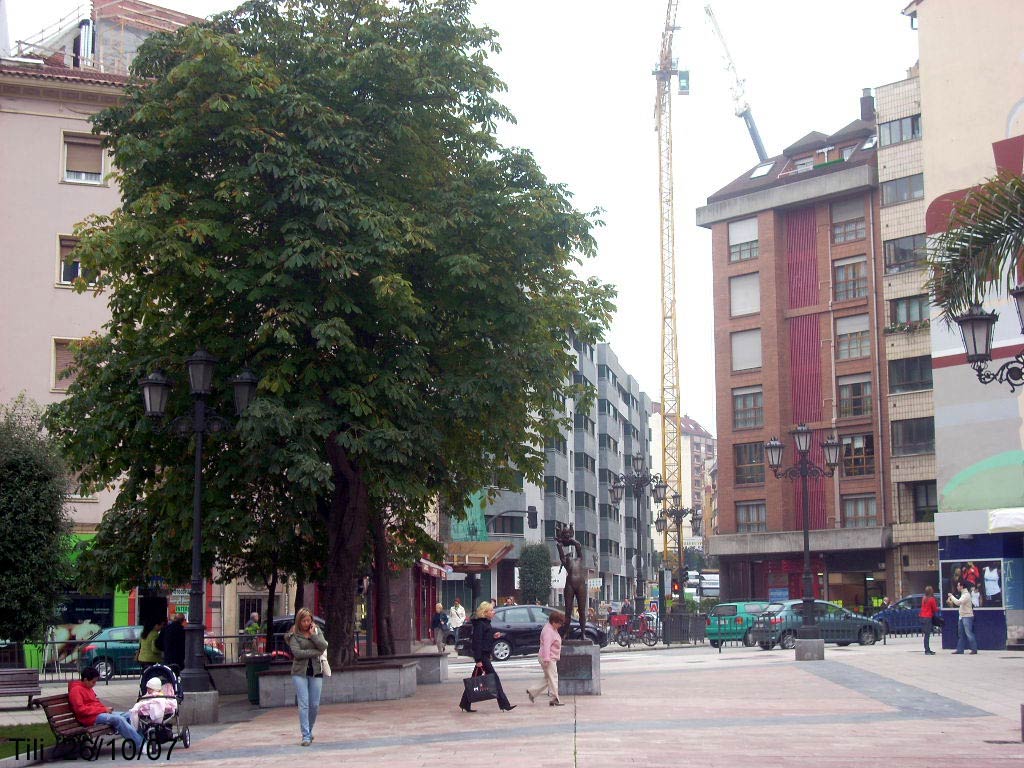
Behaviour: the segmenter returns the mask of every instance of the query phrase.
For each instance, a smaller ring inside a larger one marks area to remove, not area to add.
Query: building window
[[[735,477],[737,485],[744,485],[764,483],[764,470],[763,443],[759,442],[739,444],[734,446],[735,466]]]
[[[556,476],[545,476],[545,494],[554,494],[566,498],[568,494],[566,481]]]
[[[583,452],[575,452],[575,469],[584,470],[592,473],[596,473],[596,463],[595,458]]]
[[[524,521],[522,517],[502,516],[489,516],[485,516],[487,527],[489,533],[501,534],[515,536],[524,536]]]
[[[875,499],[874,495],[842,496],[842,527],[849,528],[873,527],[877,525],[877,517]]]
[[[613,438],[609,435],[605,433],[601,433],[599,436],[599,447],[616,453],[618,452],[618,441]]]
[[[933,385],[932,378],[932,360],[929,355],[888,361],[890,390],[893,393],[899,393],[930,389]]]
[[[879,140],[882,147],[922,138],[921,115],[907,117],[879,124]]]
[[[91,270],[83,270],[78,259],[74,257],[73,253],[79,241],[76,237],[59,236],[59,256],[60,260],[59,271],[59,283],[65,285],[72,285],[80,278],[84,279],[89,286],[95,284],[95,272]]]
[[[881,185],[883,205],[891,205],[914,200],[922,199],[924,195],[923,182],[923,173],[884,182]]]
[[[74,361],[74,355],[71,345],[73,340],[61,339],[55,339],[53,343],[53,372],[52,389],[59,391],[65,391],[76,378],[76,374],[72,369]]]
[[[592,436],[595,436],[595,422],[584,413],[576,412],[574,418],[574,426],[575,430],[584,431]]]
[[[853,257],[837,260],[833,264],[834,297],[836,301],[841,301],[864,297],[868,292],[868,279],[866,254]]]
[[[849,477],[872,475],[875,471],[875,458],[873,442],[873,434],[848,435],[841,437],[843,475]]]
[[[72,182],[98,185],[102,183],[103,161],[103,152],[100,138],[94,136],[73,134],[65,134],[63,142],[64,152],[64,180]]]
[[[758,258],[759,252],[757,217],[729,223],[728,227],[729,243],[729,262],[736,262]]]
[[[895,420],[891,422],[892,445],[892,452],[894,456],[934,453],[934,419],[930,417],[902,420]]]
[[[872,412],[872,388],[870,374],[858,374],[849,376],[839,377],[838,382],[838,415],[843,418],[869,416]]]
[[[730,334],[732,359],[732,371],[739,371],[760,368],[762,364],[761,345],[761,329],[754,329]]]
[[[831,204],[832,241],[835,245],[864,239],[866,235],[866,229],[864,207],[864,200],[861,196]]]
[[[766,504],[763,500],[753,502],[740,502],[736,504],[736,514],[737,532],[743,533],[750,532],[767,532],[766,517]]]
[[[574,501],[577,508],[583,508],[596,511],[596,497],[586,492],[577,491],[574,495],[575,497]]]
[[[893,273],[918,268],[925,265],[926,257],[926,235],[918,234],[885,241],[883,244],[886,273]]]
[[[567,440],[563,437],[560,436],[556,438],[548,438],[545,442],[545,450],[548,452],[556,452],[567,456]]]
[[[901,298],[890,301],[890,324],[905,323],[916,323],[929,319],[929,303],[927,294],[924,294]]]
[[[730,313],[732,317],[758,313],[760,308],[759,272],[729,278],[730,294]]]
[[[856,150],[856,145],[848,145],[850,146],[843,147],[841,151],[843,161],[847,161],[851,157]]]
[[[915,483],[911,485],[912,490],[914,517],[914,522],[918,523],[925,522],[934,522],[934,516],[937,511],[937,485],[935,480]]]
[[[748,387],[732,389],[734,429],[747,429],[760,427],[764,425],[763,410],[763,390],[761,385]]]
[[[796,173],[801,173],[813,170],[814,164],[814,156],[801,158],[794,161],[794,169]]]
[[[869,327],[869,316],[864,314],[836,318],[835,326],[836,340],[836,353],[837,359],[852,359],[870,356],[871,343]]]

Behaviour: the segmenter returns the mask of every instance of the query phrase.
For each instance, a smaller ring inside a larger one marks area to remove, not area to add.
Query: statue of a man
[[[582,555],[581,543],[575,539],[574,524],[556,526],[555,540],[561,564],[566,569],[566,580],[563,592],[565,607],[565,613],[567,620],[560,630],[563,637],[569,636],[571,629],[573,603],[575,599],[581,634],[586,621],[587,589],[586,590],[587,574]]]

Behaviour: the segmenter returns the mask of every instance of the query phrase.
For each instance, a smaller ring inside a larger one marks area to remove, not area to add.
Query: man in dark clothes
[[[180,613],[175,613],[171,621],[162,631],[158,641],[162,646],[164,663],[169,665],[176,664],[180,670],[184,668],[185,656],[185,642],[184,615]]]

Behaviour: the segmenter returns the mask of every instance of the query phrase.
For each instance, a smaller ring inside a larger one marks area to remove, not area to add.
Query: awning
[[[464,573],[478,573],[490,571],[496,564],[512,551],[512,545],[506,542],[494,541],[457,541],[446,543],[445,563],[451,565],[453,570]]]
[[[988,533],[997,533],[1020,532],[1024,531],[1024,508],[1002,508],[988,511]]]
[[[425,558],[420,558],[418,566],[423,573],[435,578],[446,579],[447,577],[447,573],[443,567],[432,562]]]

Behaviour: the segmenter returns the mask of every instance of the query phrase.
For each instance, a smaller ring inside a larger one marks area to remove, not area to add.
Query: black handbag
[[[490,673],[475,674],[475,671],[472,676],[463,680],[467,700],[471,703],[479,702],[497,698],[497,675]]]
[[[943,617],[939,614],[935,614],[932,618],[932,623],[934,627],[940,628],[944,627],[944,621]]]

